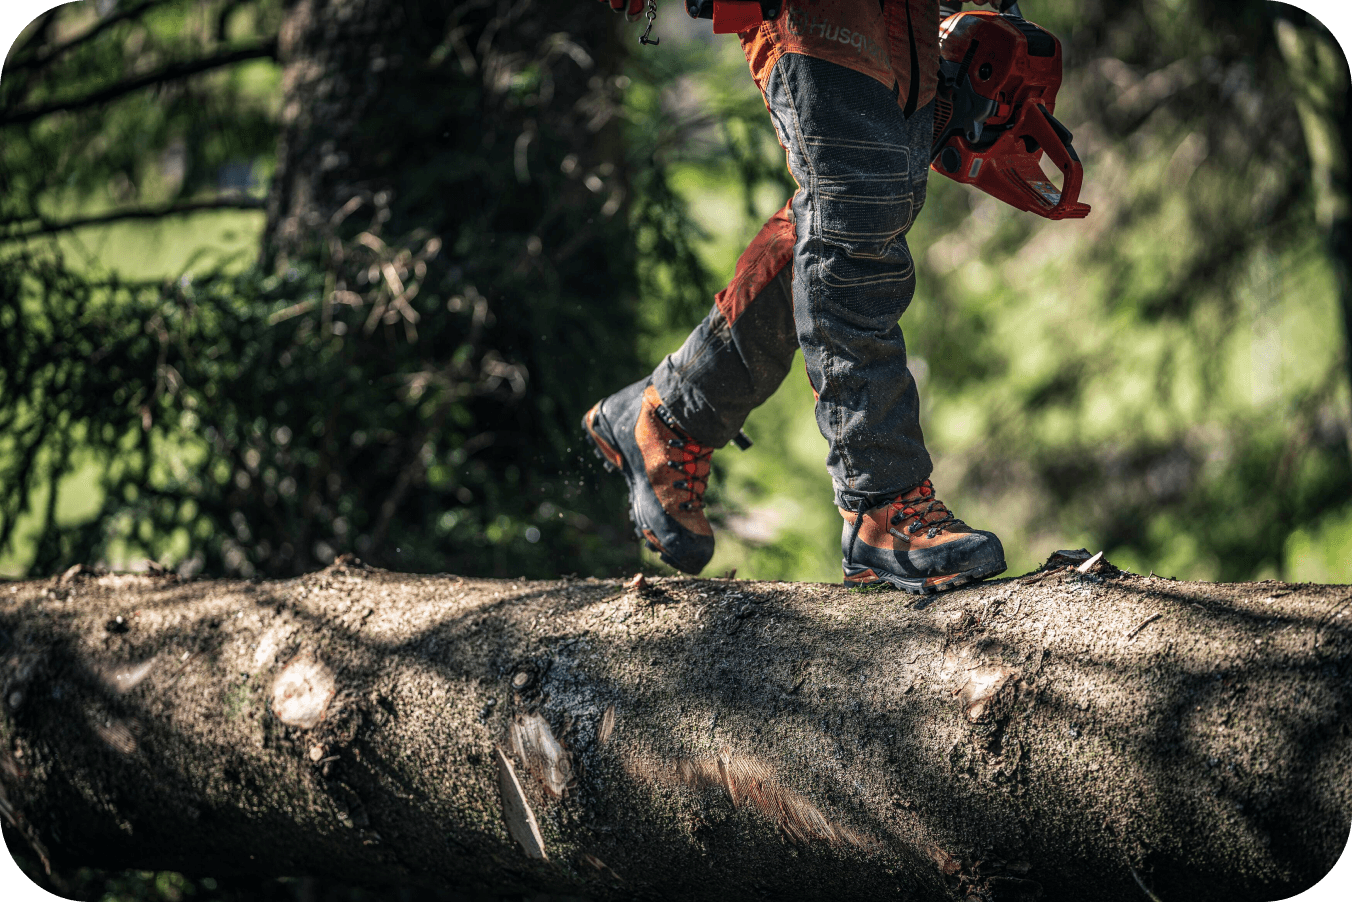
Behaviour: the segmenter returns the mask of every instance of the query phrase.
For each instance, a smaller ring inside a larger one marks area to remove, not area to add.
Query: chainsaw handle
[[[1058,201],[1047,215],[1054,219],[1083,217],[1090,209],[1085,205],[1077,203],[1083,179],[1083,166],[1071,143],[1073,136],[1042,104],[1037,104],[1035,108],[1040,115],[1025,115],[1021,124],[1025,132],[1035,140],[1062,174],[1063,180]]]

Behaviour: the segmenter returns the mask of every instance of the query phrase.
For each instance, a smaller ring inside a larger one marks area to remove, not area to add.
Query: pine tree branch
[[[64,43],[53,48],[46,53],[22,60],[8,67],[10,73],[43,68],[55,59],[88,42],[113,26],[130,19],[137,18],[155,7],[164,5],[170,0],[146,0],[138,5],[109,16],[96,24],[86,32]]]
[[[39,106],[19,109],[0,117],[0,127],[22,125],[55,113],[73,111],[103,104],[146,87],[185,79],[198,74],[253,59],[276,59],[277,43],[275,39],[253,46],[240,48],[212,56],[173,63],[157,71],[127,79],[86,95]]]
[[[37,225],[13,233],[0,235],[0,242],[16,241],[73,230],[82,227],[137,220],[151,220],[206,211],[233,210],[261,210],[265,208],[265,201],[251,198],[219,198],[214,200],[183,203],[156,209],[149,208],[117,210],[110,213],[58,222],[40,220]]]

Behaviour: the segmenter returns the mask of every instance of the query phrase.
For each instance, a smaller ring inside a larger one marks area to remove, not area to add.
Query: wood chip
[[[603,746],[609,741],[614,732],[616,719],[615,714],[615,707],[612,703],[604,713],[599,730],[598,737],[598,743]]]
[[[1104,551],[1099,551],[1082,563],[1076,569],[1079,573],[1086,574],[1098,563],[1103,559]]]
[[[495,751],[499,767],[499,785],[503,802],[503,814],[510,834],[521,846],[529,858],[548,861],[537,821],[521,787],[510,761],[498,747]]]
[[[636,574],[630,581],[626,583],[626,588],[632,590],[641,591],[647,588],[648,583],[644,575],[641,572]]]
[[[1146,626],[1158,619],[1163,615],[1159,612],[1152,614],[1144,620],[1128,633],[1124,638],[1125,641],[1130,641]]]

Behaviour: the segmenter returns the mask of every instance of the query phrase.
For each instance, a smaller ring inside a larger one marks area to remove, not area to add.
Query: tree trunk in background
[[[342,552],[405,571],[452,569],[488,575],[623,571],[635,560],[620,482],[584,487],[577,451],[579,420],[593,402],[638,377],[636,274],[617,115],[623,86],[616,17],[601,4],[560,6],[535,0],[298,0],[288,5],[277,41],[284,74],[281,134],[261,255],[267,274],[284,273],[301,301],[276,317],[297,329],[296,344],[257,366],[261,384],[243,411],[220,414],[219,434],[239,423],[254,423],[233,456],[254,455],[261,472],[241,477],[219,512],[243,538],[210,571],[287,576],[324,566]],[[279,340],[269,327],[248,348]]]
[[[513,201],[527,204],[495,222],[498,228],[528,229],[546,208],[562,160],[571,153],[572,204],[587,208],[581,176],[599,171],[609,183],[624,167],[618,133],[612,117],[619,97],[615,79],[624,58],[616,46],[615,21],[602,9],[581,8],[561,17],[559,8],[531,0],[472,2],[368,0],[293,0],[279,34],[279,54],[284,68],[282,134],[264,244],[264,259],[285,259],[311,247],[333,216],[355,197],[390,207],[376,228],[399,235],[416,228],[444,238],[452,249],[459,231],[475,228],[485,208]],[[483,200],[475,195],[496,190],[495,173],[505,161],[516,178],[508,189]]]
[[[1312,170],[1312,184],[1317,220],[1326,237],[1344,328],[1344,354],[1349,386],[1352,391],[1352,97],[1347,60],[1336,40],[1317,20],[1300,10],[1279,4],[1275,25],[1277,40],[1297,91],[1301,121]],[[1348,424],[1349,450],[1352,454],[1352,423]]]
[[[615,581],[513,582],[408,576],[346,564],[288,582],[184,582],[146,577],[80,576],[0,587],[4,705],[0,723],[0,785],[19,832],[59,860],[114,867],[166,868],[201,874],[320,874],[347,881],[570,892],[592,898],[1140,899],[1138,880],[1166,900],[1282,899],[1317,882],[1339,857],[1352,823],[1352,598],[1347,587],[1185,583],[1100,569],[1084,576],[1068,568],[943,595],[926,604],[901,593],[854,593],[823,585],[658,578],[636,589]]]

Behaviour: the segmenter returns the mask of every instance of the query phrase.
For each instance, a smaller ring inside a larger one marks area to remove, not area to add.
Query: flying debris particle
[[[503,804],[504,817],[510,834],[521,846],[529,858],[540,860],[548,860],[537,821],[520,785],[510,761],[498,747],[495,751],[499,767],[499,783]]]

